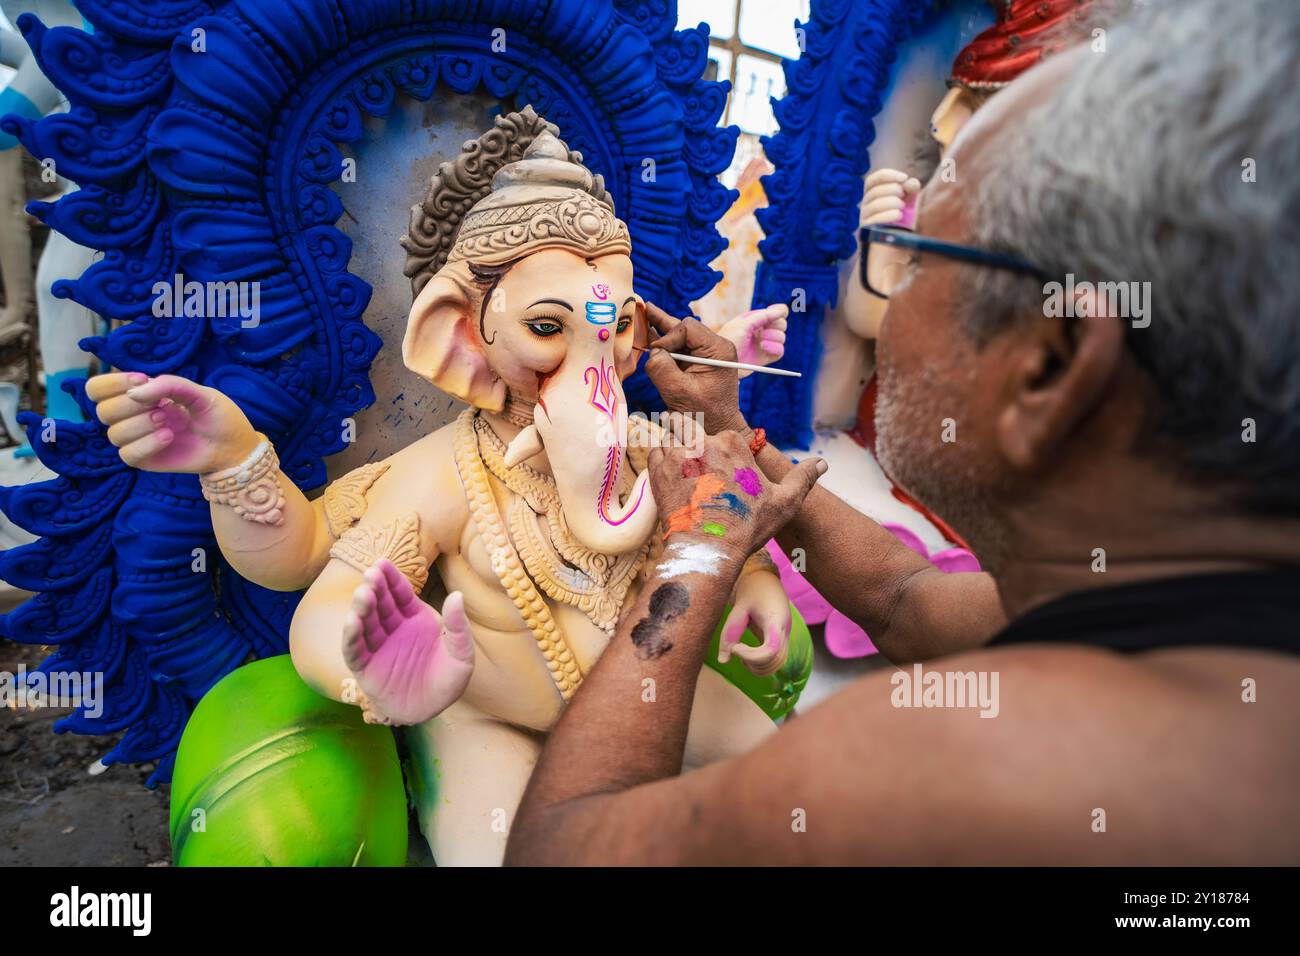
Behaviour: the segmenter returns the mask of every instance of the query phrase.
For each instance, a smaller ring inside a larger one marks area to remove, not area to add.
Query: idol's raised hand
[[[177,376],[165,375],[152,378],[140,372],[121,372],[95,376],[86,382],[87,395],[96,405],[97,418],[108,427],[107,435],[127,465],[147,471],[204,474],[236,466],[257,448],[260,438],[240,408],[223,393]]]
[[[409,582],[388,559],[380,559],[368,570],[353,596],[352,606],[343,626],[344,659],[368,701],[362,703],[367,721],[408,725],[426,722],[456,701],[465,690],[474,668],[474,644],[460,592],[451,592],[444,602],[441,616],[415,594]]]

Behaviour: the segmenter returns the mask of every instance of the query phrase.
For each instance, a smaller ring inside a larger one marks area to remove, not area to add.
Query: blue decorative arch
[[[517,108],[531,103],[601,175],[633,237],[637,292],[681,313],[720,278],[707,265],[726,245],[713,225],[734,199],[714,178],[730,163],[738,130],[716,128],[729,87],[700,79],[708,56],[706,28],[676,31],[676,0],[78,0],[95,33],[46,27],[27,14],[18,23],[44,70],[69,98],[71,111],[35,122],[9,115],[0,126],[82,188],[54,204],[32,203],[33,214],[77,242],[105,252],[78,280],[58,283],[54,291],[114,320],[110,334],[82,341],[84,347],[115,368],[183,375],[225,391],[276,444],[284,472],[305,490],[325,481],[325,457],[343,448],[341,422],[375,400],[367,372],[381,342],[361,321],[372,289],[348,270],[352,244],[335,225],[343,207],[330,186],[344,167],[339,146],[359,140],[364,116],[385,116],[399,92],[424,100],[444,90],[463,95],[480,88]],[[0,554],[0,577],[38,595],[0,620],[0,637],[56,647],[42,670],[103,672],[107,691],[100,717],[78,709],[55,730],[97,734],[128,730],[104,762],[160,761],[151,783],[169,780],[176,744],[193,705],[218,679],[249,658],[284,652],[297,595],[267,591],[239,577],[220,557],[196,477],[142,473],[124,466],[98,423],[56,423],[53,435],[30,413],[23,421],[39,458],[59,476],[52,481],[0,490],[0,510],[41,539]],[[197,281],[257,281],[262,314],[256,327],[242,327],[238,318],[155,316],[153,288],[178,274]],[[83,382],[70,387],[89,415]]]
[[[856,253],[856,233],[864,177],[870,167],[869,148],[875,137],[874,118],[880,110],[898,45],[912,35],[936,7],[936,0],[812,0],[801,58],[783,62],[788,94],[773,104],[780,131],[762,142],[775,171],[762,179],[769,205],[756,213],[766,237],[758,244],[762,256],[755,282],[754,307],[785,301],[792,309],[782,366],[804,372],[800,379],[755,375],[742,381],[742,404],[751,421],[762,422],[771,441],[787,446],[807,448],[812,439],[813,385],[821,354],[820,326],[826,310],[837,302],[839,263]]]

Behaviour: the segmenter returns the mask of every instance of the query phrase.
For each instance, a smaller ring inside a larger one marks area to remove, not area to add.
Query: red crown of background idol
[[[1083,22],[1094,0],[991,0],[997,11],[997,23],[974,38],[959,54],[953,67],[950,83],[974,90],[993,90],[1006,85],[1044,58],[1070,45],[1074,39],[1070,31],[1057,29],[1071,19]]]

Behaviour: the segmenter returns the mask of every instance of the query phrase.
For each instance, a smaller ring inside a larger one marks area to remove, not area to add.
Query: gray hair
[[[1199,479],[1221,482],[1243,508],[1262,513],[1300,513],[1300,148],[1300,20],[1293,0],[1173,0],[1143,4],[1105,31],[1105,50],[1088,56],[1067,80],[998,143],[999,160],[978,189],[976,243],[1028,259],[1053,276],[1091,282],[1149,282],[1149,325],[1127,329],[1128,348],[1153,382],[1160,401],[1149,413],[1142,447]],[[969,326],[977,342],[1045,307],[1043,283],[995,270],[972,270],[974,290]],[[1254,443],[1243,440],[1249,421],[1255,426]]]

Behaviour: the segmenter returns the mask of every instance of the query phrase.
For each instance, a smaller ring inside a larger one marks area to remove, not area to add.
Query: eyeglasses
[[[924,252],[975,264],[1021,272],[1047,278],[1047,274],[1032,264],[1016,257],[925,237],[899,226],[871,225],[860,228],[859,236],[862,252],[859,257],[860,281],[867,291],[886,300],[906,277],[912,261],[911,252]]]

